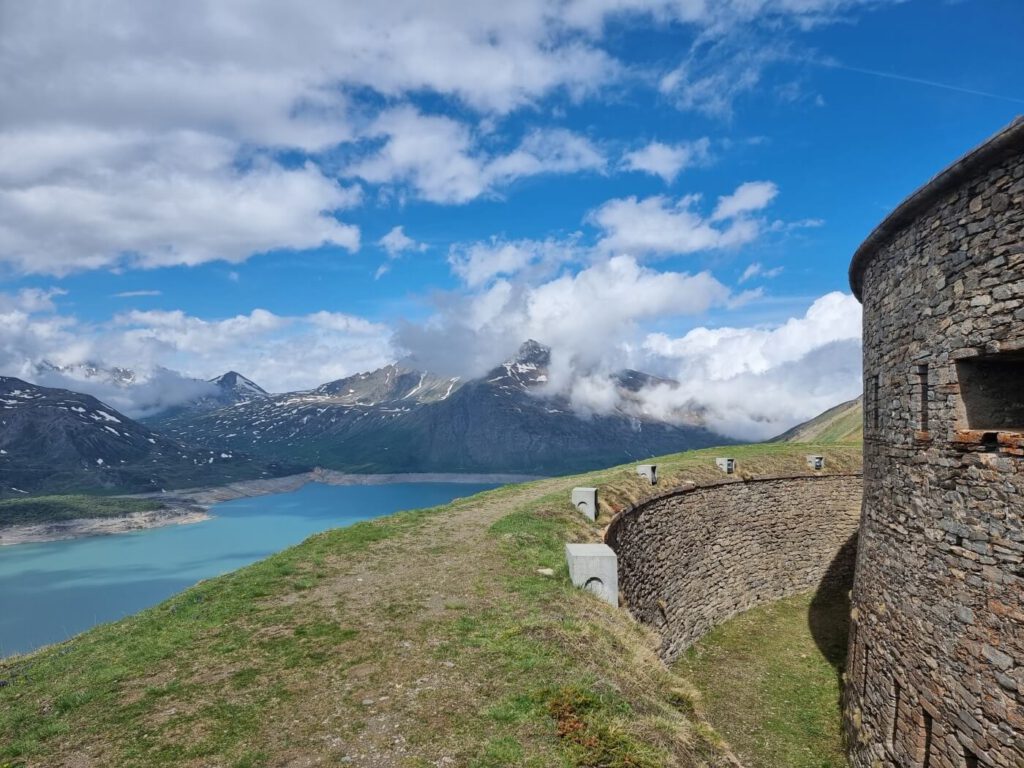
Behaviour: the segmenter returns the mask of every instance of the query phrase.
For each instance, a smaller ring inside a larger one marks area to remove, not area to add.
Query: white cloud
[[[671,183],[680,172],[695,165],[706,163],[710,157],[710,140],[706,137],[693,141],[669,145],[657,141],[653,141],[641,148],[625,154],[622,163],[624,168],[659,176],[667,183]]]
[[[753,262],[746,268],[739,279],[739,283],[743,283],[756,277],[773,278],[781,274],[784,270],[782,266],[766,269],[760,262]]]
[[[743,190],[750,185],[744,184],[729,198],[740,196],[740,203],[728,205],[737,209],[732,215],[721,216],[722,202],[712,218],[705,218],[695,209],[701,198],[696,195],[688,195],[676,200],[661,195],[640,199],[633,196],[608,201],[590,214],[589,220],[604,232],[597,246],[602,251],[637,254],[683,254],[742,245],[756,239],[762,229],[759,221],[744,216],[753,208],[743,208],[742,203],[749,195]],[[732,219],[723,226],[719,224],[724,219]]]
[[[380,185],[398,185],[411,189],[415,195],[431,202],[451,204],[465,203],[519,178],[546,173],[569,173],[588,170],[601,170],[605,163],[603,156],[586,138],[562,129],[535,130],[527,134],[517,148],[506,154],[489,154],[478,149],[473,131],[465,124],[446,116],[425,114],[406,104],[383,112],[365,132],[368,137],[383,138],[383,145],[369,156],[357,161],[346,170],[347,175]]]
[[[453,245],[449,252],[448,260],[452,270],[469,288],[477,288],[500,276],[508,277],[519,274],[529,268],[533,277],[549,274],[559,266],[579,260],[585,256],[586,250],[578,245],[578,235],[565,240],[548,239],[543,241],[524,239],[511,241],[494,238],[488,241]]]
[[[427,245],[416,241],[405,234],[403,226],[399,225],[394,227],[376,242],[387,253],[387,260],[379,266],[375,273],[375,279],[379,279],[390,270],[392,262],[400,258],[403,254],[414,251],[421,252],[427,250]]]
[[[769,181],[744,182],[730,195],[720,197],[710,221],[721,221],[764,209],[778,194],[777,185]]]
[[[705,407],[709,427],[742,439],[766,439],[842,401],[854,397],[861,392],[860,353],[861,307],[853,296],[835,291],[816,300],[803,315],[771,328],[698,328],[675,340],[663,334],[649,334],[641,347],[648,364],[681,382],[677,389],[658,388],[642,396],[654,413],[664,414],[684,403],[698,403]]]
[[[51,299],[57,292],[24,291],[18,294],[0,294],[0,375],[12,375],[41,384],[88,392],[132,416],[144,416],[208,393],[195,379],[206,380],[234,368],[271,391],[287,391],[313,387],[326,381],[384,365],[395,359],[389,327],[354,316],[323,311],[299,316],[282,316],[263,310],[224,319],[201,319],[179,311],[127,311],[107,323],[91,324],[60,312]],[[100,376],[88,376],[79,366],[85,362],[108,368],[119,366],[135,370],[138,382],[131,387],[122,387]],[[44,362],[73,368],[64,372],[39,367]]]
[[[707,272],[695,274],[647,269],[630,256],[617,256],[556,277],[498,279],[480,292],[443,297],[438,313],[422,325],[403,325],[396,335],[396,344],[412,353],[420,364],[446,372],[470,375],[479,374],[516,349],[521,342],[532,337],[554,347],[556,367],[551,378],[569,379],[570,368],[595,365],[617,356],[618,345],[635,337],[642,322],[659,318],[699,314],[711,307],[725,304],[730,296],[728,289]]]
[[[83,135],[72,149],[62,147],[59,139],[40,128],[33,136],[0,131],[0,158],[15,157],[13,164],[0,160],[0,258],[24,273],[66,274],[75,270],[129,266],[148,268],[181,264],[194,265],[215,260],[241,262],[254,253],[275,249],[308,248],[330,243],[355,251],[359,245],[359,228],[339,222],[332,213],[359,202],[359,189],[345,189],[310,163],[290,170],[265,159],[254,158],[246,169],[236,168],[232,146],[217,137],[188,133],[150,137],[101,134]],[[92,156],[88,148],[109,146],[110,151]],[[31,174],[25,170],[31,156]]]
[[[603,172],[607,164],[599,147],[586,138],[551,126],[527,135],[518,147],[507,147],[507,136],[491,136],[510,112],[528,108],[543,116],[545,108],[596,96],[630,69],[605,49],[604,30],[613,19],[687,25],[696,40],[683,64],[661,79],[660,89],[682,107],[727,114],[734,96],[757,85],[764,67],[786,53],[785,42],[768,44],[755,31],[812,26],[864,4],[869,0],[530,0],[500,4],[461,0],[437,3],[309,0],[287,8],[268,0],[199,0],[188,5],[108,0],[100,13],[85,13],[71,0],[3,3],[0,70],[12,75],[0,80],[0,261],[20,272],[65,274],[76,270],[201,264],[215,259],[238,263],[254,253],[277,249],[306,249],[329,243],[353,251],[359,244],[358,228],[338,221],[336,213],[358,203],[358,191],[342,189],[323,168],[370,149],[349,171],[373,183],[398,186],[434,203],[461,203],[491,193],[514,180],[543,173]],[[669,178],[686,164],[678,154],[653,147],[629,160],[631,166]],[[424,95],[447,117],[427,116],[397,105]],[[282,155],[307,161],[277,162]]]
[[[378,240],[378,244],[386,251],[389,256],[393,258],[399,256],[404,253],[415,250],[424,250],[426,246],[417,242],[405,234],[403,226],[399,225],[394,227],[387,233]]]

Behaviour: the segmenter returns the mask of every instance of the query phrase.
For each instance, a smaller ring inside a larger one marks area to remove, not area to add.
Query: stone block
[[[597,488],[589,487],[577,487],[572,490],[571,499],[573,506],[582,514],[591,520],[596,520],[598,512]]]
[[[723,457],[715,458],[715,462],[719,469],[720,469],[727,474],[734,474],[736,467],[736,460],[733,458]]]
[[[636,471],[639,476],[648,478],[651,485],[656,485],[658,481],[657,476],[657,465],[653,464],[642,464],[637,466]]]
[[[617,557],[614,551],[607,544],[567,543],[565,547],[571,582],[576,586],[587,590],[614,606],[618,607],[618,586]]]

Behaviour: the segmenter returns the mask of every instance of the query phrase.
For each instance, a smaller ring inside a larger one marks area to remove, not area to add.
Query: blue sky
[[[116,2],[92,13],[59,2],[0,2],[0,151],[0,369],[31,378],[41,358],[69,365],[87,359],[148,370],[162,366],[199,378],[235,367],[271,389],[301,388],[411,354],[423,365],[471,376],[533,334],[556,348],[555,381],[587,410],[614,406],[588,378],[628,364],[691,381],[685,395],[718,412],[725,429],[768,430],[854,393],[859,385],[858,310],[848,295],[814,303],[848,287],[845,274],[853,249],[893,206],[937,171],[1024,111],[1023,5],[1005,1],[763,0],[707,4],[698,0],[530,0],[519,5],[393,3],[384,13],[365,3],[298,3],[284,15],[272,4],[198,3],[187,11]],[[736,424],[723,413],[750,399],[751,390],[769,393]],[[780,391],[804,379],[812,391],[784,398]],[[714,389],[723,400],[694,394]]]

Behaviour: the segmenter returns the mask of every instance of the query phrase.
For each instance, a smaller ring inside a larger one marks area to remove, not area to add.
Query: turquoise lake
[[[212,507],[213,520],[122,534],[45,543],[0,547],[0,656],[23,653],[70,637],[97,624],[112,621],[158,603],[203,579],[232,571],[304,540],[314,533],[408,509],[430,507],[498,486],[491,484],[467,483],[399,483],[382,485],[331,486],[311,483],[294,492],[228,501]]]

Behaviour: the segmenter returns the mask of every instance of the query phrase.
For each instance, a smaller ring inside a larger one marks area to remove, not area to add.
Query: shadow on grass
[[[833,559],[821,580],[808,610],[808,625],[816,646],[835,671],[841,699],[848,648],[849,622],[849,593],[853,585],[857,543],[857,534],[853,534],[844,544]]]

